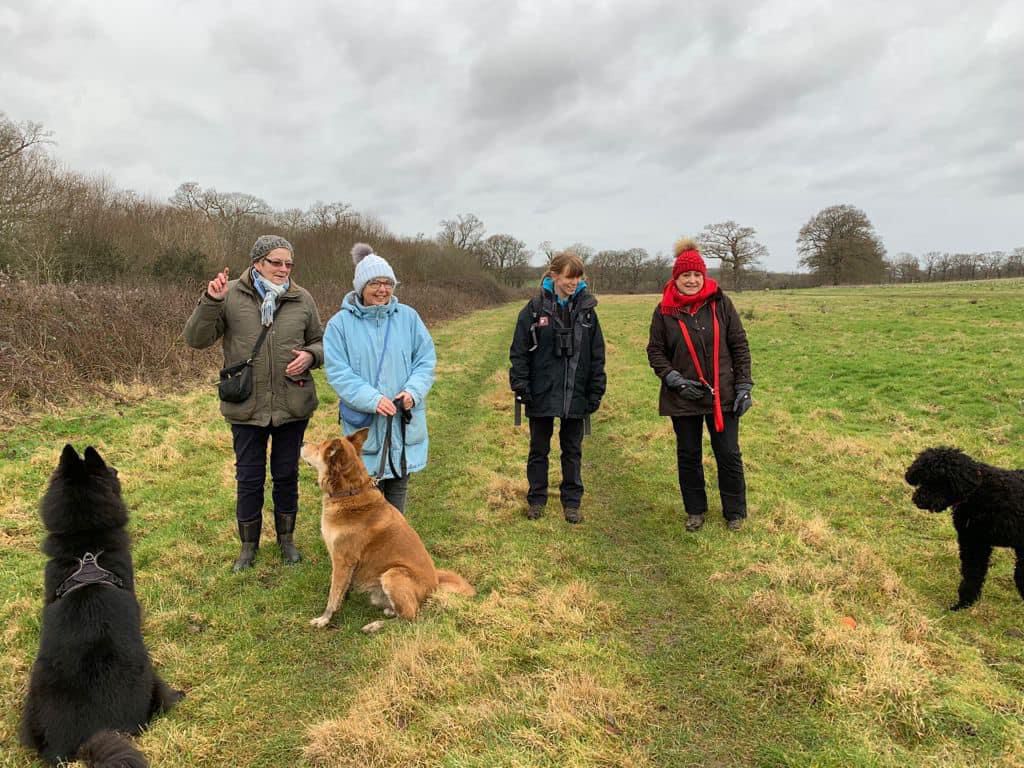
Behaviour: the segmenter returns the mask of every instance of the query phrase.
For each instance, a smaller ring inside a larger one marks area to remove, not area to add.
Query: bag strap
[[[250,356],[246,361],[246,363],[251,365],[263,343],[273,323],[273,319],[271,325],[263,327]],[[276,314],[280,311],[281,306],[279,304],[274,313],[273,317],[276,318]]]
[[[392,316],[389,312],[386,328],[385,336],[379,359],[376,373],[373,385],[376,389],[378,385],[383,363],[383,359],[386,351],[391,329]]]

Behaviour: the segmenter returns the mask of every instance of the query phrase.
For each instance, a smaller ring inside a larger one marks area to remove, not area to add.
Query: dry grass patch
[[[523,509],[528,486],[525,477],[516,479],[495,474],[491,478],[487,485],[486,498],[486,504],[491,513],[501,513],[504,519],[511,519],[517,516]],[[488,515],[489,521],[494,519],[492,515]]]
[[[449,749],[475,757],[499,748],[502,765],[535,765],[540,758],[562,765],[647,765],[642,749],[630,743],[627,734],[652,715],[651,704],[621,668],[601,662],[585,638],[611,628],[614,610],[597,598],[592,588],[582,583],[538,588],[533,573],[527,573],[476,601],[457,601],[441,595],[436,600],[458,624],[459,634],[443,633],[441,627],[420,622],[410,633],[385,637],[387,662],[357,689],[344,716],[313,725],[308,732],[305,756],[314,766],[441,766]],[[509,741],[522,753],[508,754]]]

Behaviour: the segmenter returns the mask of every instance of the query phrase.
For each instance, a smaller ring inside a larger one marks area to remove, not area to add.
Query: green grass
[[[712,514],[700,534],[683,534],[670,423],[656,414],[657,386],[643,351],[654,297],[608,297],[599,308],[609,348],[609,393],[584,447],[584,525],[569,527],[554,504],[535,524],[524,520],[526,428],[513,428],[506,355],[517,306],[486,311],[434,329],[440,366],[430,404],[431,462],[410,485],[409,517],[440,564],[466,574],[481,593],[473,600],[439,597],[414,624],[391,622],[379,636],[365,637],[357,629],[378,616],[362,596],[348,600],[325,632],[307,626],[326,598],[330,567],[318,535],[319,499],[310,468],[304,466],[297,540],[306,558],[298,567],[282,567],[268,541],[253,572],[233,576],[233,456],[210,389],[132,406],[108,406],[48,416],[0,436],[0,766],[35,765],[16,741],[17,717],[38,640],[42,563],[36,504],[63,443],[94,444],[119,468],[132,514],[138,586],[148,644],[165,678],[189,693],[177,710],[155,721],[140,746],[158,766],[731,766],[960,766],[1024,764],[1024,605],[1013,587],[1011,554],[998,551],[980,603],[966,612],[948,614],[958,581],[955,538],[947,517],[914,510],[901,474],[919,449],[952,443],[993,464],[1024,467],[1024,281],[743,294],[734,296],[751,338],[756,386],[741,438],[748,475],[750,522],[738,535],[727,532],[718,515],[713,460],[707,463]],[[334,398],[321,386],[322,403],[308,434],[311,440],[334,434]]]

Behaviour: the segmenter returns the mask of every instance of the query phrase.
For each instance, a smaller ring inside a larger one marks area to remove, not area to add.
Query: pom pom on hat
[[[353,287],[358,296],[362,296],[363,290],[368,282],[375,279],[389,279],[397,286],[398,280],[391,266],[386,260],[374,253],[372,247],[364,243],[358,243],[353,246],[351,253],[355,267],[353,282]]]
[[[363,258],[373,253],[373,248],[369,245],[365,243],[356,243],[351,250],[351,254],[354,265],[358,265]]]
[[[674,250],[676,257],[672,271],[672,279],[675,280],[680,274],[690,271],[697,271],[707,277],[707,267],[698,249],[697,243],[691,238],[682,238],[675,243]]]

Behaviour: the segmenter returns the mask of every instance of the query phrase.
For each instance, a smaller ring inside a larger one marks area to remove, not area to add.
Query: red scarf
[[[665,315],[675,315],[681,310],[693,315],[705,301],[717,292],[719,287],[716,281],[709,277],[705,277],[704,285],[698,293],[693,295],[687,295],[680,293],[674,280],[669,280],[664,287],[662,301],[660,305],[660,312]]]
[[[678,317],[679,327],[698,376],[699,381],[712,388],[713,394],[715,432],[721,433],[725,427],[721,404],[719,365],[720,334],[716,303],[713,299],[710,306],[713,326],[713,386],[706,380],[690,335],[683,319]],[[669,315],[677,314],[681,311],[694,315],[710,296],[715,294],[719,288],[715,280],[706,277],[704,285],[699,293],[689,296],[682,294],[676,286],[675,282],[671,280],[666,284],[660,309],[662,314]]]

